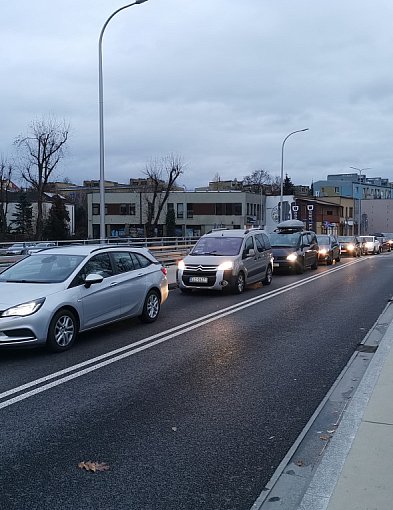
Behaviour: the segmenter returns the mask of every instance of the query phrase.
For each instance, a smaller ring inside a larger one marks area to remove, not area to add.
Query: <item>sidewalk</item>
[[[302,500],[298,510],[393,510],[393,405],[392,401],[393,387],[393,308],[391,303],[383,312],[384,320],[386,315],[386,330],[372,359],[352,399]]]

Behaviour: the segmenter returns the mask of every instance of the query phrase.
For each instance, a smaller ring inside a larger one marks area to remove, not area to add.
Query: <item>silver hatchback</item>
[[[52,351],[63,351],[69,349],[75,341],[77,333],[127,318],[138,316],[145,322],[154,322],[159,314],[161,305],[168,297],[168,283],[165,269],[148,250],[141,248],[132,248],[128,246],[87,245],[79,246],[54,247],[31,255],[19,261],[0,274],[0,346],[26,346],[44,344]]]

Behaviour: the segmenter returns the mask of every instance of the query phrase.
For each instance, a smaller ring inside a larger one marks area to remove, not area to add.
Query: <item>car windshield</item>
[[[242,237],[227,237],[221,236],[219,237],[202,237],[197,243],[189,255],[197,256],[202,255],[230,256],[239,254],[242,243]]]
[[[27,257],[10,267],[0,274],[0,282],[21,283],[56,283],[61,282],[67,279],[80,263],[84,260],[85,256],[61,254],[45,254],[40,252]]]
[[[272,233],[269,235],[271,246],[274,247],[294,247],[298,246],[300,237],[298,233]]]
[[[341,236],[337,239],[341,242],[353,242],[353,238],[349,236]]]
[[[371,236],[361,236],[360,239],[362,242],[373,242],[374,240],[375,239]]]
[[[323,236],[317,236],[317,240],[319,245],[330,245],[330,238],[331,237],[322,235]]]

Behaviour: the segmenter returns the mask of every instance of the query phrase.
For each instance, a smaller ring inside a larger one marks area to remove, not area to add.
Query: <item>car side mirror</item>
[[[95,273],[90,273],[92,274],[87,275],[84,282],[84,286],[89,289],[92,284],[100,283],[104,280],[103,276]]]

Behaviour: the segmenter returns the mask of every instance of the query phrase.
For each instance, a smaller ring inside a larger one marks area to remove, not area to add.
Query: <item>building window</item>
[[[332,216],[333,215],[333,211],[331,210],[327,210],[326,214],[329,216]]]
[[[130,203],[129,206],[129,214],[135,216],[136,214],[136,204],[134,203]]]
[[[178,203],[177,206],[177,218],[179,219],[183,219],[184,217],[184,204],[182,203]]]
[[[95,215],[99,215],[100,213],[100,205],[98,204],[92,204],[92,214]]]
[[[352,218],[353,216],[353,207],[349,207],[349,217]]]
[[[120,204],[120,215],[126,215],[127,213],[127,204]]]
[[[225,208],[224,210],[224,204],[220,203],[216,203],[216,213],[214,214],[218,215],[222,215],[226,214],[224,212]]]
[[[340,192],[340,188],[338,187],[333,188],[335,189],[335,193],[339,193]]]
[[[174,204],[172,203],[167,203],[167,212],[172,211],[174,211]]]
[[[187,218],[193,218],[193,204],[191,203],[187,203]]]

